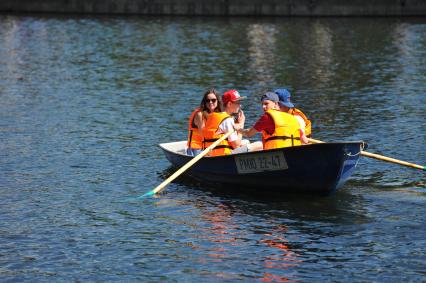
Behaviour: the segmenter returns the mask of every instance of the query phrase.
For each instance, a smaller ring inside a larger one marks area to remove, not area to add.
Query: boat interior
[[[187,149],[186,141],[176,141],[178,142],[163,143],[159,144],[159,146],[166,150],[177,153],[181,154],[186,155],[186,147]]]

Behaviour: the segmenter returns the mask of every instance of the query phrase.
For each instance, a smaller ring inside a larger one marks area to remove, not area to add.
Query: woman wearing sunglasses
[[[243,111],[241,109],[240,101],[246,98],[245,96],[241,96],[237,90],[229,90],[224,93],[222,97],[224,112],[218,113],[214,112],[207,117],[203,130],[204,143],[203,148],[206,148],[219,139],[226,133],[230,131],[234,131],[228,138],[217,145],[209,154],[209,156],[217,156],[240,153],[251,151],[263,150],[262,142],[256,142],[252,143],[248,140],[242,140],[242,136],[235,130],[244,128],[245,118]],[[232,114],[237,114],[237,120],[233,118]]]
[[[188,127],[188,131],[187,154],[191,156],[195,156],[203,151],[203,137],[202,130],[206,121],[208,114],[215,112],[222,112],[222,104],[219,93],[214,89],[208,89],[204,94],[200,106],[193,111],[189,119]]]

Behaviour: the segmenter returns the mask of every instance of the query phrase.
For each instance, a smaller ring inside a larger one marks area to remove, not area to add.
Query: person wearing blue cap
[[[290,100],[291,96],[290,92],[286,89],[276,89],[274,92],[278,95],[279,99],[279,104],[281,112],[282,111],[290,114],[294,116],[299,122],[304,133],[307,137],[311,137],[311,122],[303,112],[295,107],[295,106]]]
[[[288,113],[280,111],[279,104],[279,98],[277,94],[273,92],[266,92],[261,98],[262,107],[265,113],[258,119],[254,126],[248,129],[239,130],[244,137],[251,137],[260,131],[262,134],[263,149],[271,149],[302,145],[302,139],[306,139],[296,118]]]

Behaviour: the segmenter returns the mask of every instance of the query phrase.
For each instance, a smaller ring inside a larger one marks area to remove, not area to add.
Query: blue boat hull
[[[313,193],[326,195],[334,192],[342,187],[354,171],[358,161],[363,142],[341,142],[337,143],[329,143],[315,144],[257,152],[253,152],[217,157],[204,157],[187,170],[186,174],[200,181],[225,185],[228,190],[234,188],[264,190],[279,192]],[[163,144],[160,146],[168,160],[176,167],[181,167],[193,158],[172,150]]]

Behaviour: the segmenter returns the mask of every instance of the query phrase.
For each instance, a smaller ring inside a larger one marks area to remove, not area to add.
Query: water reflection
[[[181,185],[192,192],[197,192],[219,198],[226,207],[238,210],[239,212],[255,216],[266,217],[290,217],[302,221],[338,222],[343,223],[367,223],[369,219],[365,210],[361,204],[363,200],[361,195],[354,195],[349,192],[350,188],[344,188],[335,195],[327,197],[319,197],[315,195],[288,193],[269,192],[259,189],[257,190],[219,184],[201,182],[187,175],[183,174],[172,182]],[[162,179],[166,179],[178,169],[170,165],[166,170],[161,171],[158,176]]]
[[[298,278],[291,273],[292,269],[296,269],[298,265],[303,264],[303,260],[300,259],[300,255],[296,252],[292,251],[290,242],[286,238],[286,234],[288,229],[286,225],[280,224],[273,228],[271,232],[264,234],[265,238],[258,241],[265,244],[272,249],[277,249],[277,253],[271,252],[271,255],[267,256],[263,260],[265,271],[260,281],[265,282],[296,282]],[[289,270],[288,275],[285,276],[274,274],[274,270],[279,270],[279,274],[283,274],[283,271]]]
[[[204,185],[186,176],[181,176],[175,182],[180,185],[178,190],[170,190],[165,194],[173,199],[186,199],[189,194],[191,200],[187,204],[196,207],[200,212],[204,240],[208,242],[196,248],[206,251],[208,259],[201,260],[204,264],[211,262],[225,262],[236,257],[244,256],[244,248],[248,245],[257,251],[255,255],[251,255],[251,262],[261,263],[263,272],[256,274],[256,278],[264,282],[292,282],[300,279],[297,270],[308,268],[312,264],[312,260],[319,260],[322,253],[329,254],[329,247],[323,243],[323,239],[327,238],[337,242],[340,237],[347,237],[348,232],[345,227],[356,225],[367,225],[372,221],[367,210],[364,206],[365,200],[359,195],[342,191],[337,196],[324,198],[287,194],[279,196],[270,196],[266,192],[256,193],[248,193],[243,190],[230,191],[231,188]],[[232,278],[236,275],[222,271],[218,277]],[[175,170],[171,167],[167,173],[163,172],[165,178]]]
[[[309,26],[309,30],[303,38],[303,57],[308,58],[307,65],[303,67],[312,74],[307,74],[311,79],[311,84],[314,89],[321,89],[330,84],[334,76],[333,55],[333,47],[334,41],[330,31],[329,27],[324,24],[320,21],[315,21]]]
[[[368,213],[362,205],[363,201],[361,197],[343,193],[335,198],[310,198],[305,196],[285,195],[280,198],[238,193],[234,194],[226,191],[205,187],[192,187],[185,182],[185,178],[179,178],[179,184],[185,184],[182,191],[167,192],[167,196],[179,199],[181,195],[191,195],[191,200],[188,204],[200,210],[201,223],[205,223],[202,227],[204,238],[210,244],[204,244],[198,248],[206,251],[210,260],[203,260],[204,265],[213,262],[225,262],[236,257],[245,256],[244,247],[250,246],[258,252],[250,256],[249,262],[262,263],[262,273],[257,273],[255,277],[264,282],[281,282],[296,281],[300,278],[297,270],[311,265],[312,253],[321,257],[321,252],[329,253],[327,246],[322,243],[322,238],[338,239],[347,235],[346,229],[337,228],[341,225],[345,226],[355,224],[360,225],[370,223]],[[221,276],[225,276],[226,272],[221,272]],[[300,232],[304,235],[300,239]]]
[[[258,24],[254,24],[248,25],[247,30],[249,62],[248,68],[254,72],[252,77],[257,81],[258,87],[272,87],[276,85],[274,68],[273,67],[276,60],[275,56],[276,52],[276,44],[278,31],[275,25],[271,24],[260,23]]]
[[[252,261],[256,263],[260,262],[263,266],[264,272],[255,275],[260,281],[267,282],[287,282],[290,277],[294,277],[289,270],[287,278],[287,270],[296,268],[301,261],[298,258],[297,254],[290,250],[290,244],[285,238],[287,228],[283,225],[277,225],[274,229],[273,222],[271,227],[263,224],[261,229],[254,227],[250,227],[245,224],[238,223],[238,211],[224,203],[213,206],[197,202],[195,206],[202,211],[202,219],[212,226],[205,228],[204,235],[208,235],[203,239],[211,243],[207,248],[207,256],[213,258],[213,262],[218,261],[226,261],[234,257],[239,256],[237,251],[247,245],[256,246],[260,253],[259,255],[251,255]],[[215,276],[222,278],[231,278],[232,276],[223,271]],[[254,229],[252,232],[246,229]],[[209,260],[203,264],[208,264]]]
[[[238,230],[236,224],[232,222],[232,211],[227,207],[223,204],[219,204],[210,211],[203,210],[202,218],[206,221],[212,225],[212,226],[208,228],[208,236],[209,234],[208,240],[214,243],[234,243],[237,241],[236,236],[232,231]],[[216,253],[209,253],[210,257],[218,258],[222,258],[226,256],[226,249],[221,246],[212,250]]]

